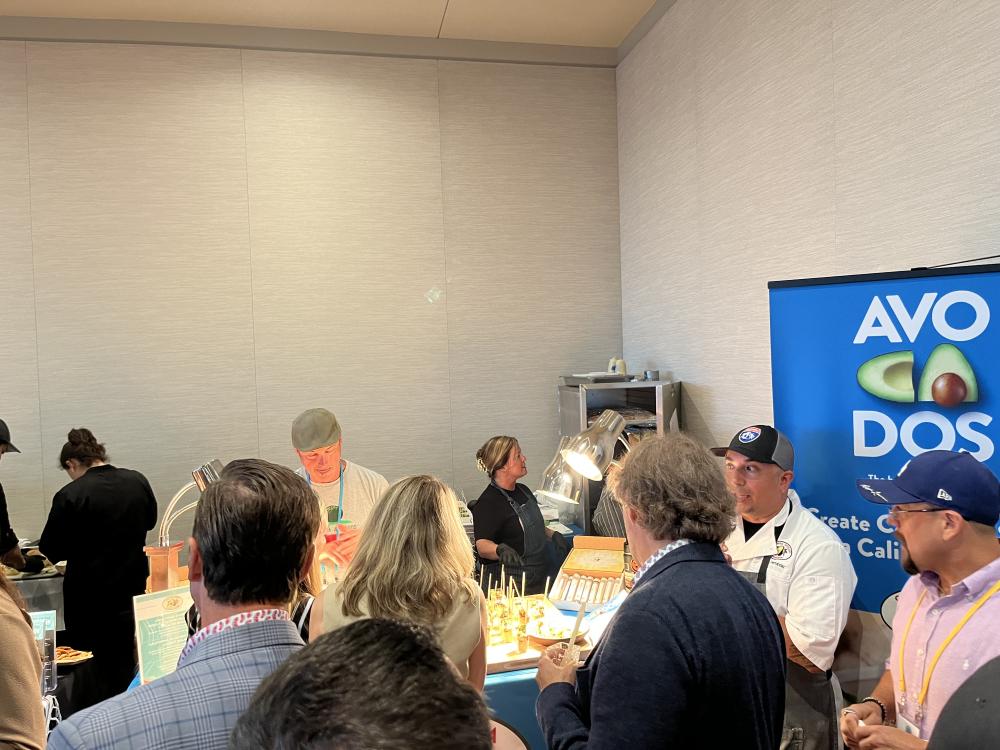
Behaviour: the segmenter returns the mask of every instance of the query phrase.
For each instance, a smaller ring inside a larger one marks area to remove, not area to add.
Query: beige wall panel
[[[1000,27],[1000,7],[985,0],[953,6],[930,2],[837,2],[822,4],[728,0],[709,4],[679,0],[621,65],[618,72],[625,353],[629,360],[668,370],[685,382],[685,423],[699,437],[709,442],[728,438],[738,424],[771,418],[767,280],[903,269],[993,254],[1000,217],[1000,142],[995,117],[1000,96],[1000,64],[992,53]]]
[[[622,255],[623,329],[625,333],[625,357],[634,370],[659,368],[662,377],[684,378],[682,408],[686,426],[697,431],[704,426],[699,407],[705,379],[684,365],[713,340],[685,335],[695,325],[703,329],[713,324],[710,311],[698,311],[704,303],[699,297],[704,270],[699,260],[702,251],[699,215],[698,137],[696,57],[693,35],[694,4],[679,0],[672,10],[673,23],[657,25],[618,68],[618,103],[621,216],[621,246],[630,250]]]
[[[13,529],[21,537],[37,537],[44,520],[39,422],[38,375],[35,329],[35,306],[31,242],[28,149],[26,67],[26,45],[22,42],[0,42],[0,310],[3,322],[0,326],[0,349],[3,359],[3,386],[0,392],[0,418],[8,423],[14,443],[22,453],[5,455],[0,466],[0,482],[3,486]]]
[[[263,456],[291,464],[297,462],[288,437],[293,418],[306,407],[321,406],[334,410],[344,426],[345,456],[380,472],[391,481],[406,473],[431,472],[452,480],[447,337],[436,67],[435,62],[249,51],[244,53],[247,133],[253,257],[255,333]]]
[[[996,254],[1000,225],[1000,59],[996,52],[1000,32],[1000,4],[989,0],[944,3],[921,0],[913,2],[870,3],[842,0],[835,4],[833,35],[837,147],[837,251],[858,271],[885,271]]]
[[[492,434],[517,435],[528,458],[528,482],[534,487],[557,445],[558,426],[556,390],[558,374],[602,369],[621,344],[620,271],[618,248],[617,152],[614,72],[601,70],[440,62],[442,152],[448,281],[448,308],[456,482],[472,500],[486,483],[475,467],[474,451]]]
[[[145,472],[156,490],[162,512],[171,494],[190,477],[190,468],[214,456],[224,460],[258,453],[253,371],[246,185],[239,51],[148,46],[30,43],[28,47],[32,196],[46,504],[67,477],[56,469],[58,452],[69,427],[85,425],[106,443],[115,463]]]
[[[680,0],[619,69],[622,153],[623,290],[626,351],[630,357],[669,371],[685,383],[684,416],[686,427],[706,442],[727,439],[741,423],[771,419],[767,280],[800,276],[802,258],[813,258],[832,273],[833,227],[833,139],[829,44],[820,43],[830,26],[830,10],[816,4],[729,1],[706,5]]]
[[[647,357],[685,381],[686,424],[704,441],[728,440],[738,425],[771,416],[767,280],[908,269],[995,254],[1000,227],[1000,63],[995,52],[1000,32],[1000,5],[984,0],[965,2],[834,0],[828,3],[789,3],[776,0],[722,0],[712,3],[679,0],[619,67],[624,333],[626,355],[631,359]],[[849,657],[838,662],[842,685],[864,695],[879,674],[888,642],[879,616],[853,617],[844,638]]]

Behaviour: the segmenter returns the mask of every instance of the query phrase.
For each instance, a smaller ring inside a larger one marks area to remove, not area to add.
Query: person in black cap
[[[1000,620],[1000,549],[995,528],[1000,516],[1000,483],[991,471],[968,453],[937,450],[921,454],[909,462],[894,480],[857,480],[863,498],[889,507],[889,521],[901,546],[901,566],[912,575],[900,593],[892,628],[892,642],[888,668],[870,696],[842,710],[841,731],[847,748],[926,748],[945,704],[979,667],[1000,655],[1000,641],[995,624]]]
[[[787,437],[770,425],[751,425],[740,430],[726,447],[712,448],[714,454],[725,457],[726,482],[736,499],[737,523],[725,543],[734,568],[765,594],[779,618],[785,641],[788,661],[784,723],[781,748],[792,747],[808,750],[835,750],[839,745],[837,711],[840,698],[839,685],[831,669],[840,636],[845,627],[857,578],[847,552],[836,534],[803,506],[790,484],[793,480],[794,450]]]
[[[2,485],[0,485],[0,562],[21,571],[26,563],[19,546],[19,540],[11,526],[9,518],[6,500]],[[0,459],[6,453],[21,453],[10,441],[10,431],[5,421],[0,420]]]

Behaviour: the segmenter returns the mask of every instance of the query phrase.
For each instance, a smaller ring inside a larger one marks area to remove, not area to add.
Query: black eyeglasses
[[[894,505],[889,508],[888,516],[895,518],[902,513],[919,513],[942,512],[950,510],[946,508],[933,508],[911,509],[904,509]]]

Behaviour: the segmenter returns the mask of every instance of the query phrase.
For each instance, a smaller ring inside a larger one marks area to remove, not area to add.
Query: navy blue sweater
[[[776,750],[780,744],[784,707],[786,653],[779,623],[767,599],[726,563],[717,545],[694,542],[669,553],[646,572],[611,621],[599,643],[577,673],[576,687],[559,682],[541,692],[535,709],[549,750],[645,750],[654,748]]]

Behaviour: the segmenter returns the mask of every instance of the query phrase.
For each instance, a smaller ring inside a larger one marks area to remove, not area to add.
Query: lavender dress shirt
[[[941,596],[938,589],[938,575],[929,571],[910,578],[901,592],[893,622],[893,636],[889,666],[892,674],[897,710],[920,729],[920,738],[929,739],[940,713],[950,697],[978,668],[1000,654],[1000,631],[996,628],[1000,618],[1000,591],[991,596],[963,627],[944,651],[933,673],[919,721],[916,717],[917,698],[921,690],[925,674],[938,648],[970,608],[1000,577],[1000,557],[954,585],[949,594]],[[901,707],[899,663],[903,634],[910,616],[922,592],[926,592],[913,619],[905,646],[904,661],[906,693]]]

